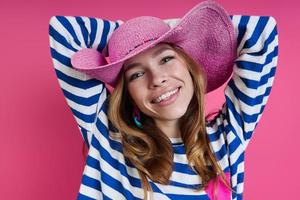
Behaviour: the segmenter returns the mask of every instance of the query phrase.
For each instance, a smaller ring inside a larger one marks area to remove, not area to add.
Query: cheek
[[[128,91],[131,97],[135,103],[135,104],[140,105],[143,100],[144,95],[145,97],[145,90],[142,88],[137,84],[131,84],[127,87],[128,89]]]
[[[185,81],[187,88],[190,90],[188,91],[194,92],[194,86],[193,82],[192,77],[189,71],[185,68],[185,70],[184,68],[181,72],[182,79]]]
[[[188,70],[185,66],[179,65],[181,66],[178,66],[174,68],[171,70],[170,70],[175,76],[180,77],[180,79],[187,81],[190,81],[191,80],[191,76]]]
[[[192,78],[189,72],[187,75],[187,77],[189,84],[190,89],[193,94],[194,92],[194,88],[195,90]]]

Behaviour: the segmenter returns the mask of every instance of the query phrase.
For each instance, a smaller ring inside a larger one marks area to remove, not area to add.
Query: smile
[[[156,104],[161,102],[164,101],[168,100],[169,99],[175,94],[177,94],[180,88],[181,87],[179,87],[175,89],[167,92],[161,95],[153,100],[152,99],[152,103]]]

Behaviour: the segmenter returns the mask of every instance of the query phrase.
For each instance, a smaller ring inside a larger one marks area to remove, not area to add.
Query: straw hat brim
[[[75,53],[71,60],[74,68],[85,73],[110,85],[115,87],[119,78],[122,67],[125,61],[146,50],[149,49],[162,42],[175,44],[184,49],[186,53],[190,55],[205,71],[207,79],[207,86],[206,91],[207,93],[216,89],[226,82],[232,73],[233,66],[236,55],[236,35],[232,24],[228,14],[220,5],[212,1],[207,1],[199,4],[193,8],[183,17],[179,21],[175,26],[155,40],[146,43],[138,47],[121,59],[111,63],[107,63],[102,54],[93,49],[84,49]]]

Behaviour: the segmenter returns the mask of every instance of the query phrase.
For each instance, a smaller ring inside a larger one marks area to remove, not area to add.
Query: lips
[[[173,89],[172,89],[162,93],[162,94],[158,96],[151,101],[151,103],[155,104],[159,103],[164,100],[168,99],[175,94],[176,94],[181,87],[177,87]]]

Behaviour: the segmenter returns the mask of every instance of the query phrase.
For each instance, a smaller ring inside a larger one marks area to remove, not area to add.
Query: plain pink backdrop
[[[23,199],[28,200],[67,200],[76,198],[80,183],[84,164],[82,153],[82,138],[57,82],[51,60],[49,47],[48,28],[49,19],[53,15],[77,15],[90,16],[115,20],[119,19],[123,20],[142,15],[152,15],[163,18],[174,18],[182,16],[200,0],[169,0],[161,1],[157,0],[147,1],[137,0],[125,1],[109,0],[105,1],[87,0],[82,1],[68,0],[54,0],[50,1],[34,0],[21,1],[13,0],[0,0],[0,55],[1,61],[0,96],[0,121],[1,125],[0,154],[0,198],[7,200]],[[279,62],[273,89],[263,115],[246,153],[244,195],[244,200],[287,199],[298,199],[300,175],[299,171],[300,167],[299,155],[300,137],[296,127],[299,123],[299,72],[299,48],[300,22],[299,5],[296,0],[277,1],[271,0],[260,1],[246,0],[224,0],[220,2],[230,14],[257,15],[272,15],[277,20],[279,35]],[[209,111],[219,108],[224,100],[223,93],[223,87],[207,97]]]

